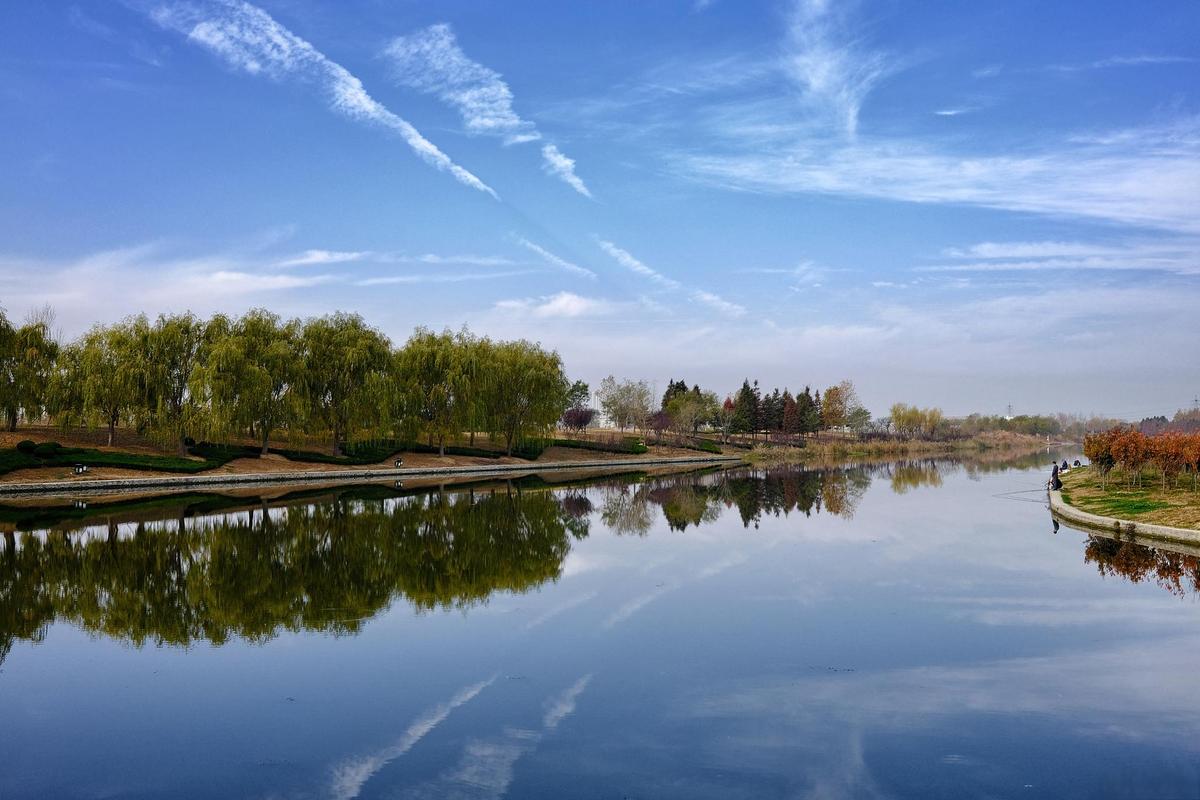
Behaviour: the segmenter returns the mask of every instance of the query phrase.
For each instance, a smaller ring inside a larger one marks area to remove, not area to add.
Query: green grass
[[[204,460],[197,460],[178,457],[104,451],[92,449],[55,446],[41,448],[41,454],[25,454],[12,449],[0,449],[0,474],[31,468],[50,467],[72,467],[76,464],[82,463],[90,467],[114,467],[137,470],[149,470],[173,473],[193,474],[218,467],[233,459],[247,455],[243,448],[235,448],[211,446],[206,447],[198,446],[191,449],[194,454],[199,456]]]

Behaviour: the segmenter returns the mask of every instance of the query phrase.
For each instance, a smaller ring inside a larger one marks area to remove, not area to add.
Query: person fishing
[[[1051,490],[1058,491],[1062,489],[1063,484],[1059,477],[1059,467],[1056,462],[1053,466],[1051,476],[1048,485]]]

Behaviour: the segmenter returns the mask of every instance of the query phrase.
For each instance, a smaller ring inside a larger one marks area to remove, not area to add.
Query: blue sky
[[[727,393],[747,374],[769,385],[824,386],[849,376],[877,415],[895,400],[940,405],[950,413],[1060,410],[1137,417],[1189,405],[1200,389],[1200,7],[1195,3],[878,2],[718,0],[641,3],[449,2],[333,0],[47,2],[7,7],[0,35],[0,304],[14,318],[49,302],[65,335],[138,311],[238,312],[261,305],[289,316],[356,310],[399,342],[418,324],[537,339],[561,352],[572,374],[593,382],[610,373],[665,383],[674,376]]]

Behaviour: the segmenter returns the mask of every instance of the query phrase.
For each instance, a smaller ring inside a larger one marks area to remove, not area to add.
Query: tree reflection
[[[342,634],[358,632],[364,622],[401,596],[419,610],[473,606],[498,591],[522,592],[558,577],[572,540],[587,536],[589,523],[548,491],[507,490],[443,492],[384,500],[346,499],[217,517],[139,524],[127,535],[111,524],[107,536],[87,536],[60,531],[23,536],[18,547],[15,534],[7,534],[0,562],[0,659],[16,640],[39,641],[50,623],[63,619],[91,632],[142,644],[223,643],[234,637],[260,642],[286,631],[312,630]]]
[[[1102,576],[1114,575],[1123,577],[1136,584],[1150,579],[1164,589],[1179,597],[1200,593],[1200,559],[1196,556],[1138,544],[1130,541],[1090,535],[1085,548],[1084,561],[1095,565]]]
[[[727,509],[736,509],[744,527],[757,526],[764,516],[786,516],[794,512],[810,516],[821,511],[849,519],[872,479],[865,468],[815,471],[784,467],[771,469],[739,469],[706,475],[684,475],[667,477],[640,484],[620,484],[607,487],[601,506],[601,518],[605,525],[618,534],[646,535],[653,527],[657,510],[661,510],[669,529],[679,531],[713,522]]]

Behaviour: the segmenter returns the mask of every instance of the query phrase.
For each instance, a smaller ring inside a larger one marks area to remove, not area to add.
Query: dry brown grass
[[[746,458],[755,463],[785,463],[828,464],[852,460],[861,461],[974,454],[999,451],[1008,452],[1045,447],[1045,442],[1038,437],[1005,432],[983,434],[969,439],[952,441],[902,440],[862,441],[847,438],[810,441],[804,448],[758,446]]]

